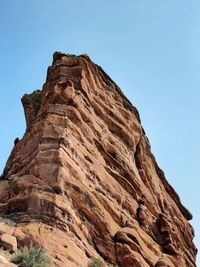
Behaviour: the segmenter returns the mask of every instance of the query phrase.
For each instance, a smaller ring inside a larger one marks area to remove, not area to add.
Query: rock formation
[[[121,90],[101,68],[93,63],[87,55],[75,56],[55,52],[52,65],[48,69],[47,78],[42,90],[23,96],[22,101],[25,113],[27,128],[23,138],[16,141],[1,178],[0,185],[0,206],[1,218],[0,233],[16,237],[18,248],[31,243],[47,248],[52,258],[52,266],[69,267],[87,267],[91,257],[100,258],[104,263],[127,267],[195,267],[196,248],[193,243],[194,232],[188,221],[192,219],[192,215],[182,204],[177,194],[167,181],[163,172],[158,166],[152,153],[148,139],[141,125],[140,118],[137,110],[123,94]]]

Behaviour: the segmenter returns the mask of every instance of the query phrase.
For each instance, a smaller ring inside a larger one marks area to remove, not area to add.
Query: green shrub
[[[91,260],[90,264],[89,262],[89,267],[119,267],[117,265],[109,264],[111,263],[104,264],[100,259],[96,258],[93,257]]]
[[[89,267],[104,267],[105,266],[101,260],[97,258],[92,258],[90,264],[89,262]]]
[[[24,247],[23,249],[19,250],[15,253],[13,255],[11,258],[11,262],[15,263],[16,264],[20,267],[49,267],[51,262],[50,259],[50,258],[46,253],[46,252],[43,248],[39,247]]]

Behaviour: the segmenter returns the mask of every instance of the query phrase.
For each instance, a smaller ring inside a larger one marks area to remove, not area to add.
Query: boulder
[[[17,249],[17,241],[16,237],[12,236],[14,235],[7,234],[3,234],[1,237],[0,242],[1,242],[1,246],[5,249],[10,251],[11,252],[15,252]]]

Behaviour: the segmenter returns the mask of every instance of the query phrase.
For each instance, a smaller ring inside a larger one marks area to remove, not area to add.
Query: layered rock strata
[[[54,54],[52,66],[48,68],[47,78],[42,90],[26,95],[22,98],[26,118],[27,128],[23,138],[16,141],[1,178],[0,185],[0,211],[3,219],[13,223],[4,223],[4,234],[12,230],[12,234],[17,240],[18,247],[31,243],[45,247],[49,252],[52,258],[52,266],[86,267],[92,257],[100,258],[106,264],[110,263],[122,267],[194,267],[196,251],[193,241],[194,233],[192,228],[188,221],[192,219],[192,215],[182,204],[177,194],[167,181],[163,172],[158,166],[154,157],[151,152],[150,144],[141,124],[138,112],[123,94],[121,90],[101,68],[93,63],[87,55],[76,56],[63,54],[58,52]]]

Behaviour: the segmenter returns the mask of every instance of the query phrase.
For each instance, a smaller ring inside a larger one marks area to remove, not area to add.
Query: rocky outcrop
[[[53,266],[86,267],[91,257],[98,257],[106,263],[116,264],[121,267],[195,267],[196,250],[193,242],[194,232],[188,220],[192,219],[192,215],[182,204],[177,194],[167,181],[163,172],[158,166],[152,153],[149,142],[141,125],[139,115],[136,109],[123,94],[121,90],[103,70],[92,62],[87,55],[78,56],[55,53],[52,66],[48,68],[47,78],[42,90],[22,98],[26,119],[27,127],[24,137],[16,142],[7,163],[0,182],[0,209],[1,215],[6,221],[2,226],[16,238],[19,247],[31,243],[45,247],[52,257]]]
[[[41,92],[40,90],[36,90],[31,94],[30,95],[26,94],[23,96],[21,100],[24,108],[25,115],[27,128],[27,129],[25,130],[30,131],[34,120],[40,107],[41,101]]]

